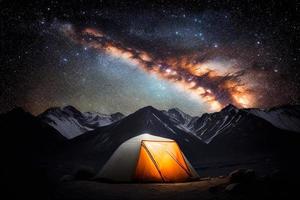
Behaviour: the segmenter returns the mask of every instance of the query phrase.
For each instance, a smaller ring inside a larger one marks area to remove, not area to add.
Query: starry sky
[[[0,112],[5,112],[16,106],[20,106],[36,115],[50,107],[72,105],[83,111],[97,111],[105,113],[120,112],[128,114],[144,106],[151,105],[159,109],[166,109],[177,107],[192,115],[198,115],[204,112],[214,112],[231,103],[239,107],[255,107],[266,108],[283,104],[300,104],[300,69],[298,65],[299,53],[298,39],[299,25],[296,17],[300,5],[292,1],[212,1],[189,0],[123,1],[42,1],[19,2],[11,1],[0,1],[1,28],[0,99]]]

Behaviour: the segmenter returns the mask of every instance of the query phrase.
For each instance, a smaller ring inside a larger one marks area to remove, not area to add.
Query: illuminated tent
[[[196,178],[199,176],[181,151],[177,143],[173,140],[148,134],[142,134],[126,141],[120,145],[100,171],[96,177],[98,178],[115,181],[125,181],[148,182],[179,182],[191,180]]]

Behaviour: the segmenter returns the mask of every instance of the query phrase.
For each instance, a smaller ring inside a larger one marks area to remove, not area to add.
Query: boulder
[[[95,171],[91,168],[89,167],[83,167],[79,168],[75,173],[74,176],[76,180],[88,180],[92,178],[96,175]]]
[[[233,184],[229,184],[225,189],[226,192],[238,194],[236,193],[242,193],[243,191],[243,186],[239,183],[231,183]]]
[[[75,179],[73,175],[67,175],[69,174],[65,175],[60,178],[60,182],[64,182],[73,181]]]

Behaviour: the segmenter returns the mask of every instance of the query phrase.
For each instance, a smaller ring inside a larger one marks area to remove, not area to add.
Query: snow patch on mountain
[[[177,134],[173,129],[166,124],[157,116],[153,113],[152,114],[165,128],[169,130],[174,134]]]
[[[220,134],[224,133],[232,128],[237,124],[241,117],[241,111],[233,105],[229,105],[223,109],[219,112],[213,113],[208,114],[208,113],[203,114],[201,117],[193,117],[187,125],[186,128],[190,130],[190,133],[194,134],[194,135],[207,144],[211,142],[214,138]]]
[[[288,130],[296,132],[300,132],[300,107],[298,106],[292,106],[294,107],[288,106],[284,106],[286,107],[281,107],[269,109],[270,110],[256,109],[249,109],[248,112],[259,117],[264,119],[269,122],[276,127],[281,129]]]
[[[189,115],[180,110],[181,109],[176,108],[172,108],[167,111],[163,111],[163,113],[169,117],[171,121],[175,122],[177,124],[187,125],[192,119],[193,118]]]
[[[108,125],[121,119],[125,116],[120,113],[115,113],[111,115],[94,112],[81,112],[75,108],[71,106],[67,106],[62,108],[57,107],[48,109],[43,113],[38,116],[44,122],[45,122],[60,132],[64,136],[69,139],[73,138],[86,132],[96,129],[96,128]]]

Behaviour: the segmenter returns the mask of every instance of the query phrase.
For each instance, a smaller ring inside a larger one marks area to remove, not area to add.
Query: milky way
[[[243,71],[230,72],[230,70],[233,66],[227,66],[227,71],[222,71],[209,60],[205,60],[200,62],[196,54],[189,55],[185,55],[178,57],[161,58],[155,57],[149,53],[129,46],[126,46],[120,42],[114,40],[100,31],[92,28],[85,28],[81,30],[76,30],[73,26],[68,24],[61,27],[64,34],[75,42],[79,43],[87,47],[113,55],[132,62],[134,64],[138,65],[143,70],[148,73],[153,73],[159,77],[170,81],[177,85],[184,90],[203,99],[208,102],[212,111],[219,110],[227,104],[231,103],[239,107],[250,107],[255,105],[255,98],[254,98],[250,88],[242,82],[240,78],[243,74]]]
[[[241,108],[255,107],[266,108],[283,104],[300,104],[300,75],[298,60],[297,34],[299,29],[296,15],[298,6],[287,4],[283,7],[280,3],[232,1],[225,3],[221,1],[179,1],[173,0],[155,1],[122,1],[106,0],[89,3],[79,1],[74,4],[68,1],[51,1],[42,4],[34,0],[29,3],[15,3],[8,1],[1,1],[1,38],[0,87],[0,112],[8,111],[17,105],[37,115],[50,107],[72,105],[83,111],[95,111],[110,113],[118,111],[129,114],[144,106],[151,105],[159,109],[166,109],[177,107],[193,115],[198,115],[204,112],[218,111],[230,103]]]

